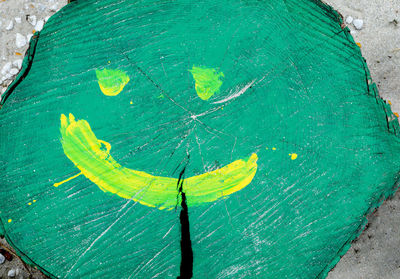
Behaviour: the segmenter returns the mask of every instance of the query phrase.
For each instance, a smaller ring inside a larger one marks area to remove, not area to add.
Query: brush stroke
[[[199,67],[193,66],[190,71],[195,81],[195,89],[198,96],[203,100],[207,100],[211,97],[216,93],[218,93],[223,82],[219,79],[225,76],[223,73],[216,70],[217,69],[211,68]]]
[[[103,93],[104,95],[111,96],[115,96],[119,94],[123,89],[125,85],[130,81],[129,77],[124,71],[118,70],[108,69],[105,69],[101,70],[96,70],[96,75],[100,89]]]
[[[170,210],[176,206],[176,187],[178,179],[169,177],[155,176],[142,171],[133,170],[122,166],[115,161],[110,154],[111,144],[98,140],[92,131],[87,121],[83,120],[76,121],[74,115],[70,114],[68,119],[63,113],[61,119],[61,141],[64,152],[80,171],[87,178],[97,185],[101,190],[115,194],[126,199],[132,199],[147,206]],[[211,202],[227,196],[244,188],[251,182],[257,170],[257,156],[254,152],[247,160],[237,160],[219,169],[189,178],[184,180],[185,193],[188,200],[188,206],[195,206],[207,202]]]
[[[219,104],[224,103],[231,100],[236,98],[245,93],[248,89],[252,87],[252,86],[255,82],[255,80],[253,80],[238,91],[237,91],[223,99],[212,103],[215,104]]]

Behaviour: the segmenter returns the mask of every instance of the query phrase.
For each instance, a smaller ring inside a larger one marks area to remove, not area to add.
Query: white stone
[[[17,48],[20,48],[25,46],[27,42],[25,36],[21,35],[22,34],[18,33],[16,35],[16,44]]]
[[[15,17],[16,24],[17,23],[21,23],[21,18],[19,17]]]
[[[15,277],[16,273],[16,270],[14,269],[10,269],[8,272],[8,277],[12,277],[11,278]]]
[[[13,76],[9,73],[8,73],[4,76],[5,80],[8,80]]]
[[[50,9],[51,12],[55,12],[59,9],[58,8],[57,4],[55,4],[51,6]]]
[[[28,34],[27,37],[27,41],[29,42],[33,35],[34,34]]]
[[[346,23],[349,24],[351,24],[353,21],[353,17],[352,16],[348,16],[346,19]]]
[[[5,262],[5,258],[0,252],[0,264],[3,264]]]
[[[10,71],[10,74],[13,75],[17,75],[19,71],[18,69],[14,68],[13,67]]]
[[[354,19],[353,22],[353,24],[357,30],[361,30],[363,26],[363,20],[361,19]]]
[[[22,59],[18,59],[13,62],[13,66],[17,68],[17,69],[21,69],[22,65]]]
[[[35,26],[35,31],[40,31],[42,30],[44,25],[44,21],[43,20],[39,20]]]
[[[11,62],[7,62],[3,67],[1,71],[2,76],[3,75],[6,75],[8,72],[9,74],[9,72],[11,68]]]
[[[13,29],[14,25],[13,21],[11,20],[8,24],[6,28],[7,31],[9,31]]]
[[[32,16],[28,16],[27,21],[33,26],[35,26],[37,22],[37,19],[35,15],[30,15]]]
[[[46,8],[46,6],[40,3],[39,2],[38,7],[39,11],[44,12]]]

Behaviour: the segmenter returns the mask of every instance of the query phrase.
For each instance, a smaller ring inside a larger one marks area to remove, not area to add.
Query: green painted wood
[[[193,255],[193,278],[324,278],[366,224],[366,215],[397,189],[400,147],[398,122],[388,106],[379,96],[360,51],[336,12],[318,1],[300,0],[244,1],[131,1],[73,1],[50,19],[43,30],[34,38],[22,72],[2,98],[0,114],[0,231],[27,262],[38,267],[51,277],[68,278],[177,278],[181,274],[181,243],[189,234]],[[184,230],[181,211],[188,214],[188,231]],[[184,209],[183,192],[186,196],[188,209]],[[187,267],[191,264],[186,258],[183,263]]]

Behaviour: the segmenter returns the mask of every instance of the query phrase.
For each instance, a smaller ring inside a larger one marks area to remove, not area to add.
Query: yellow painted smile
[[[100,189],[117,195],[123,198],[134,200],[144,205],[161,209],[173,209],[177,203],[177,189],[178,179],[169,177],[155,176],[142,171],[133,170],[122,166],[114,160],[110,153],[111,145],[96,138],[87,121],[83,120],[76,120],[72,114],[68,116],[61,114],[61,141],[64,152],[80,171],[77,175],[59,183],[53,185],[57,186],[81,174],[97,185]],[[247,160],[239,159],[219,169],[199,175],[184,179],[183,184],[183,190],[186,195],[188,206],[194,206],[208,202],[212,202],[238,191],[250,184],[257,170],[257,156],[254,152]]]

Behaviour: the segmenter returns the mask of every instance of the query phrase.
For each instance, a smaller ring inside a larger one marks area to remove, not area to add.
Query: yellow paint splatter
[[[79,173],[71,177],[60,182],[56,183],[53,184],[54,187],[58,187],[58,186],[71,180],[79,176],[80,175],[82,175],[82,172]]]
[[[133,104],[133,101],[131,99],[130,104]]]
[[[30,203],[29,201],[28,205],[32,205],[31,201]]]
[[[8,219],[8,223],[11,223],[12,221],[12,219]]]
[[[34,204],[36,201],[37,200],[33,200]]]
[[[274,148],[273,146],[272,150],[276,150],[275,146]]]
[[[293,160],[297,159],[298,155],[295,153],[291,153],[293,154],[288,154],[291,156],[291,160]]]
[[[389,99],[388,101],[389,105],[392,105],[391,101]]]
[[[398,119],[399,115],[399,114],[395,112],[394,114]]]
[[[21,56],[22,54],[18,52],[17,52],[14,54]]]
[[[358,42],[356,43],[358,47],[359,45],[360,49],[362,47],[361,44],[361,43]]]

